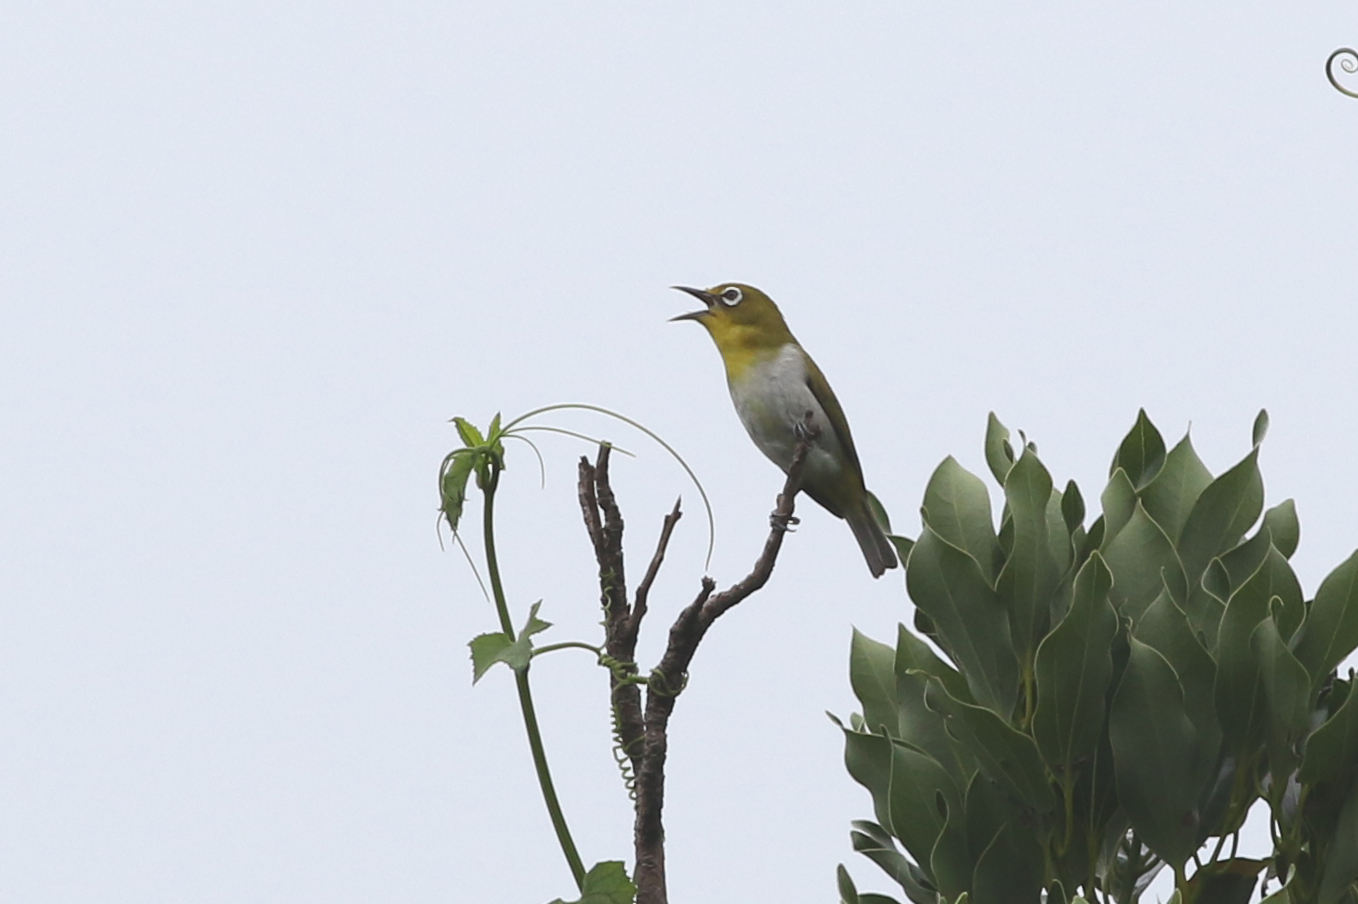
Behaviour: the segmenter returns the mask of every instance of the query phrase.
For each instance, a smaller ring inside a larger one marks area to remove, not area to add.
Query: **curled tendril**
[[[1350,89],[1341,84],[1336,74],[1336,69],[1341,69],[1346,73],[1353,73],[1358,72],[1358,52],[1351,48],[1341,48],[1336,50],[1331,54],[1326,63],[1326,73],[1327,77],[1335,89],[1348,96],[1358,98],[1358,91]]]

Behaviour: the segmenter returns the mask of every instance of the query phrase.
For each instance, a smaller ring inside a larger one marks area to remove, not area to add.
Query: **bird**
[[[757,288],[741,283],[723,283],[707,289],[672,286],[704,302],[704,309],[675,316],[672,321],[692,320],[702,325],[714,341],[724,362],[730,394],[739,418],[755,445],[786,473],[802,435],[812,434],[811,446],[803,466],[801,489],[830,513],[848,522],[875,579],[898,564],[895,550],[877,516],[880,504],[867,489],[846,417],[825,376],[790,331],[782,314],[771,298]],[[807,420],[814,429],[806,430]]]

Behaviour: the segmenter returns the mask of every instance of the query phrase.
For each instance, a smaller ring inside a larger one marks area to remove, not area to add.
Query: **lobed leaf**
[[[627,874],[624,864],[620,861],[605,861],[593,865],[585,875],[580,899],[576,902],[565,902],[559,898],[550,904],[634,904],[637,889]]]

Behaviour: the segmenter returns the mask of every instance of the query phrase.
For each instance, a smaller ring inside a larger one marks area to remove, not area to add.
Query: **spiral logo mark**
[[[1358,90],[1347,88],[1340,81],[1335,71],[1341,69],[1346,73],[1352,74],[1358,72],[1358,52],[1351,48],[1339,48],[1331,54],[1326,63],[1326,73],[1327,77],[1335,89],[1348,96],[1358,98]]]

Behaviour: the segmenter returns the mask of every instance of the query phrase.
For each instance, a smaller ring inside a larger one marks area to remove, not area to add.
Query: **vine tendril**
[[[1335,70],[1340,69],[1349,74],[1358,73],[1358,52],[1351,48],[1344,47],[1334,51],[1327,60],[1325,66],[1327,78],[1335,89],[1349,97],[1358,98],[1358,90],[1350,89],[1341,84]]]

